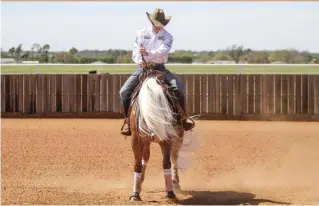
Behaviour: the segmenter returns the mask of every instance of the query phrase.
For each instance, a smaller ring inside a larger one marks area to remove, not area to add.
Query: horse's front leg
[[[173,186],[171,170],[171,158],[170,160],[171,155],[171,151],[172,147],[171,143],[165,142],[163,142],[159,145],[161,145],[161,148],[163,156],[163,170],[165,182],[165,188],[167,193],[166,198],[170,200],[171,201],[177,201],[176,195],[175,194],[173,190]]]
[[[135,135],[133,135],[131,143],[132,144],[132,148],[134,155],[135,159],[134,170],[134,179],[133,192],[129,199],[132,201],[141,201],[140,195],[142,188],[142,179],[141,181],[142,175],[142,159],[143,153],[142,146],[142,142],[137,139],[139,138]]]
[[[150,143],[152,142],[148,141],[145,141],[143,144],[142,148],[143,152],[142,163],[142,175],[141,180],[142,184],[145,178],[145,175],[147,166],[150,156]]]

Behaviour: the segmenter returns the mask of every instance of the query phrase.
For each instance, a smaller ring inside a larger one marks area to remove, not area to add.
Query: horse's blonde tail
[[[175,120],[174,119],[174,115],[167,100],[163,90],[161,86],[157,82],[156,77],[152,77],[145,80],[140,90],[138,98],[140,109],[140,115],[141,119],[139,127],[142,132],[146,134],[152,133],[162,141],[173,140],[179,137],[175,129],[173,124]]]

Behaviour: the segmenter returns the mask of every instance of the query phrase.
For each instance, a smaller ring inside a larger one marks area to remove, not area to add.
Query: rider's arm
[[[140,45],[141,43],[142,45],[142,41],[141,34],[140,32],[137,32],[135,41],[133,47],[132,55],[132,59],[135,63],[140,64],[138,63],[142,62],[142,57],[139,51]]]
[[[169,34],[170,35],[166,35],[164,40],[160,46],[160,48],[156,50],[150,51],[149,54],[150,57],[158,57],[164,55],[168,55],[168,54],[172,47],[173,43],[173,36]]]

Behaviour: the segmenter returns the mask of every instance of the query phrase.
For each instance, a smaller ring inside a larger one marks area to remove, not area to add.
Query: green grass
[[[242,66],[238,65],[224,66],[219,66],[202,65],[198,66],[190,65],[183,66],[177,65],[168,65],[167,67],[171,72],[179,74],[236,74],[240,73],[247,74],[319,74],[319,65],[313,65],[305,66],[301,65],[293,66],[283,66],[279,65],[273,66]],[[87,74],[88,71],[95,70],[99,73],[124,74],[129,74],[133,73],[136,69],[136,67],[131,65],[105,65],[101,66],[89,65],[73,65],[59,66],[61,65],[53,66],[44,66],[40,65],[36,66],[9,66],[1,65],[1,74],[37,74],[35,73],[43,74]]]

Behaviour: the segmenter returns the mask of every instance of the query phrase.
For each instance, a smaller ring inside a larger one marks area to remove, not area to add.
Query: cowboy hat
[[[153,12],[153,14],[151,14],[147,12],[146,13],[148,18],[154,26],[158,26],[163,27],[167,25],[171,19],[171,16],[165,16],[165,14],[163,10],[163,9],[156,8]]]

